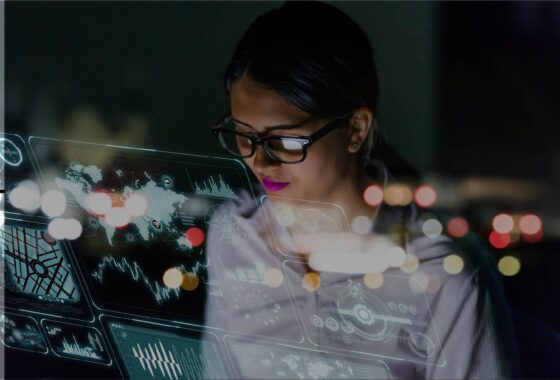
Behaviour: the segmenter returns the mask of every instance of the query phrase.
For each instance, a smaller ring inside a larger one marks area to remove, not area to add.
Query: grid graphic
[[[2,251],[11,284],[17,292],[34,296],[40,299],[62,302],[76,302],[79,298],[79,293],[59,243],[44,231],[40,230],[20,227],[6,226],[0,232]]]

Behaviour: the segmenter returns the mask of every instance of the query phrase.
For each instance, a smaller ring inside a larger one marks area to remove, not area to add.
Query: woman
[[[207,326],[235,333],[228,343],[236,372],[243,377],[323,377],[309,371],[322,359],[324,377],[419,378],[498,378],[510,376],[503,339],[508,339],[508,329],[497,329],[496,316],[508,322],[483,251],[472,254],[461,251],[447,236],[425,236],[420,229],[421,219],[413,205],[372,207],[363,193],[372,184],[387,186],[395,180],[414,180],[416,175],[379,141],[376,119],[379,87],[369,39],[357,24],[335,7],[317,2],[293,2],[273,10],[255,20],[241,40],[225,73],[225,84],[232,110],[212,129],[225,149],[242,159],[260,183],[255,188],[264,197],[258,205],[248,193],[218,209],[210,222],[207,250],[209,260],[220,265],[209,266],[209,280],[219,282],[228,294],[218,302],[210,296],[206,310]],[[444,271],[443,261],[452,253],[465,267],[459,271]],[[290,341],[298,360],[273,348],[283,341]],[[252,279],[247,268],[256,268]],[[359,376],[352,366],[363,369]]]

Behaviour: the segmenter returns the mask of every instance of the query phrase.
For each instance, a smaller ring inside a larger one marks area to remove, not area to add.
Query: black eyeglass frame
[[[265,151],[269,157],[276,161],[288,164],[295,164],[304,161],[307,155],[308,148],[314,143],[329,133],[342,125],[341,122],[349,118],[352,114],[345,115],[334,119],[309,136],[272,136],[258,137],[243,133],[233,131],[223,128],[225,124],[232,120],[232,116],[228,113],[217,122],[212,128],[212,133],[217,136],[223,148],[228,152],[238,157],[245,158],[252,157],[255,153],[257,145],[262,145]],[[267,141],[272,140],[284,140],[282,139],[297,140],[301,143],[303,151],[302,158],[296,161],[285,161],[276,156],[273,150],[268,146]],[[228,133],[244,137],[251,141],[251,154],[243,155],[236,153],[228,148],[226,143],[219,133]]]

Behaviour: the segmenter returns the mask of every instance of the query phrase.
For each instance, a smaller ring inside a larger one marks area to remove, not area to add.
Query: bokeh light
[[[408,273],[413,273],[417,271],[419,266],[419,261],[416,256],[415,256],[411,254],[406,254],[406,258],[404,264],[400,267],[403,272]]]
[[[124,207],[113,207],[108,210],[105,215],[105,222],[110,226],[116,228],[120,228],[126,226],[131,220],[130,214],[128,212]]]
[[[361,234],[362,235],[367,234],[371,231],[372,225],[372,220],[369,218],[365,216],[357,216],[352,220],[351,225],[352,231],[357,234]]]
[[[469,231],[469,224],[466,219],[459,217],[457,217],[450,220],[447,226],[447,230],[450,236],[457,238],[460,238],[466,236]]]
[[[283,284],[284,278],[283,274],[279,269],[275,268],[271,268],[266,271],[264,276],[266,284],[271,288],[275,288],[279,287]]]
[[[436,238],[440,236],[443,230],[443,227],[441,223],[436,219],[431,218],[425,221],[422,226],[422,230],[425,235],[429,238]]]
[[[78,220],[71,218],[69,219],[65,219],[66,237],[67,239],[74,240],[80,237],[82,233],[83,229],[81,224]]]
[[[433,206],[435,204],[437,197],[436,191],[433,187],[426,185],[422,185],[415,190],[414,199],[417,205],[421,207],[426,208]]]
[[[538,233],[532,234],[521,234],[522,237],[525,242],[533,244],[540,242],[543,238],[543,231],[542,229],[537,232]]]
[[[32,212],[36,210],[40,207],[40,194],[39,189],[36,183],[32,181],[26,180],[18,184],[14,189],[9,192],[8,198],[11,204],[15,207],[28,212]]]
[[[523,234],[532,235],[539,233],[542,229],[543,224],[541,219],[537,215],[531,214],[527,214],[520,218],[519,223],[520,230]]]
[[[203,230],[197,227],[192,227],[187,230],[185,234],[185,238],[191,243],[192,247],[197,247],[201,245],[204,241],[205,237]]]
[[[405,264],[406,260],[406,254],[405,250],[401,247],[399,246],[395,246],[387,250],[387,260],[388,266],[393,267],[400,267]]]
[[[503,256],[498,262],[498,269],[502,275],[507,276],[513,276],[517,274],[521,270],[521,265],[520,261],[516,257],[510,256]]]
[[[388,186],[386,192],[385,190],[384,199],[386,203],[392,206],[398,206],[396,205],[405,206],[412,202],[413,196],[411,189],[407,186],[403,184],[393,184]]]
[[[90,211],[95,214],[100,215],[104,215],[111,209],[112,205],[112,200],[110,196],[106,193],[102,192],[96,192],[89,195],[87,199],[87,206]]]
[[[364,192],[363,197],[365,202],[370,206],[375,207],[379,205],[383,202],[384,196],[382,187],[378,185],[369,185]]]
[[[508,234],[513,231],[514,225],[514,220],[512,216],[508,214],[502,213],[497,215],[493,218],[492,225],[493,229],[497,232],[501,234]]]
[[[498,249],[502,249],[507,247],[510,243],[511,242],[511,238],[510,234],[503,234],[499,233],[496,231],[492,231],[489,236],[489,241],[492,246]]]
[[[409,286],[413,293],[421,293],[426,292],[429,286],[430,280],[430,278],[424,273],[420,271],[417,272],[413,274],[412,274],[410,278],[409,279]]]
[[[302,279],[302,287],[308,291],[311,292],[317,291],[320,288],[321,282],[320,276],[316,273],[315,272],[311,272],[304,275]]]
[[[368,288],[372,289],[376,289],[380,288],[383,284],[384,280],[384,277],[382,273],[367,273],[369,274],[365,274],[363,279],[364,283]]]
[[[48,225],[48,233],[55,239],[64,239],[66,236],[66,226],[65,219],[61,218],[56,218],[52,220],[51,220]]]
[[[125,207],[130,215],[134,217],[142,216],[146,213],[148,206],[148,202],[145,196],[138,192],[135,192],[126,199],[125,203]]]
[[[183,281],[183,273],[177,268],[170,268],[164,272],[163,278],[163,282],[166,287],[173,289],[179,288],[182,285]]]
[[[464,262],[462,258],[459,256],[455,254],[451,254],[446,257],[445,258],[443,262],[443,269],[448,273],[454,275],[459,273],[463,270],[464,266]]]
[[[40,199],[41,209],[44,214],[50,217],[57,217],[62,215],[66,209],[66,197],[64,193],[58,190],[51,190],[46,192],[42,195]]]
[[[195,273],[191,272],[185,272],[183,276],[181,284],[182,289],[186,290],[187,291],[192,291],[196,289],[199,285],[200,281],[198,276]]]
[[[276,211],[276,219],[277,221],[281,226],[288,227],[294,224],[296,220],[296,215],[292,208],[288,206],[279,206]]]

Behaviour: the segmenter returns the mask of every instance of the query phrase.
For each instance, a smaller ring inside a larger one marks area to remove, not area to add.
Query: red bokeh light
[[[528,243],[533,243],[531,244],[537,243],[541,241],[543,237],[543,231],[542,229],[538,232],[534,234],[526,234],[522,233],[521,235],[523,240]]]
[[[510,243],[511,242],[511,238],[510,234],[502,234],[496,231],[492,231],[490,234],[489,239],[490,244],[494,247],[500,249],[506,248]]]
[[[205,236],[204,232],[199,228],[197,227],[192,227],[187,230],[185,234],[185,238],[190,242],[193,247],[197,247],[201,245],[204,242]]]
[[[469,232],[469,228],[470,228],[468,223],[465,219],[460,217],[457,217],[450,220],[447,226],[447,228],[449,235],[456,238],[460,238],[464,236]]]
[[[431,207],[436,201],[437,197],[435,189],[433,187],[426,185],[422,185],[416,189],[414,196],[415,203],[419,206],[425,208]]]

